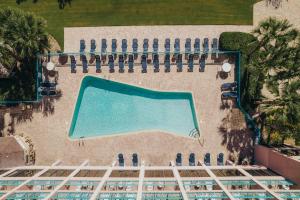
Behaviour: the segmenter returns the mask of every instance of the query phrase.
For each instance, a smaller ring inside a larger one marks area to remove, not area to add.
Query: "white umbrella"
[[[228,73],[228,71],[229,73],[231,69],[231,65],[230,64],[226,62],[226,64],[225,62],[222,66],[222,69],[223,71]]]
[[[54,70],[55,66],[53,62],[49,61],[51,62],[48,62],[46,66],[47,70],[51,71]]]

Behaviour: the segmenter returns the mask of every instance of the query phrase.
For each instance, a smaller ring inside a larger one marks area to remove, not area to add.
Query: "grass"
[[[58,8],[57,0],[38,0],[37,3],[32,3],[32,0],[28,0],[18,6],[15,0],[0,1],[0,8],[7,6],[15,7],[32,12],[45,18],[48,22],[48,31],[52,34],[63,48],[63,27],[92,26],[107,26],[130,25],[217,25],[227,24],[238,25],[248,25],[252,24],[253,12],[253,4],[259,0],[73,0],[71,6],[68,5],[62,10]]]

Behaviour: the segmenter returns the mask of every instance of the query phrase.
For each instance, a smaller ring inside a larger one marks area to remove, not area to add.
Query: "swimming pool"
[[[86,76],[82,81],[74,111],[69,133],[70,138],[77,139],[82,137],[107,136],[116,134],[145,131],[150,131],[154,130],[172,133],[187,136],[193,130],[198,129],[198,125],[195,112],[192,94],[188,92],[167,92],[155,91],[118,82],[113,81],[91,76]]]

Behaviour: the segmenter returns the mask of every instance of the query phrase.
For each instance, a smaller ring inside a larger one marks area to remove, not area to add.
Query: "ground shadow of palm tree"
[[[20,104],[8,105],[4,107],[4,106],[0,108],[0,137],[6,135],[14,135],[15,133],[15,125],[21,123],[25,123],[33,120],[33,117],[34,113],[42,113],[44,117],[54,114],[55,110],[55,101],[59,100],[60,99],[62,95],[60,91],[58,91],[58,95],[52,97],[46,96],[47,97],[42,97],[41,100],[35,103]]]
[[[238,108],[234,108],[222,121],[222,125],[219,128],[219,133],[223,139],[221,144],[227,148],[230,153],[231,161],[239,164],[248,163],[252,163],[253,161],[254,139],[252,131],[247,128],[245,124],[244,116]]]

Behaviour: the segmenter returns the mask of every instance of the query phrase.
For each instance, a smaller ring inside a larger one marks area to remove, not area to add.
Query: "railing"
[[[195,128],[191,130],[189,134],[190,137],[196,138],[200,138],[200,133],[198,129],[199,128]]]

